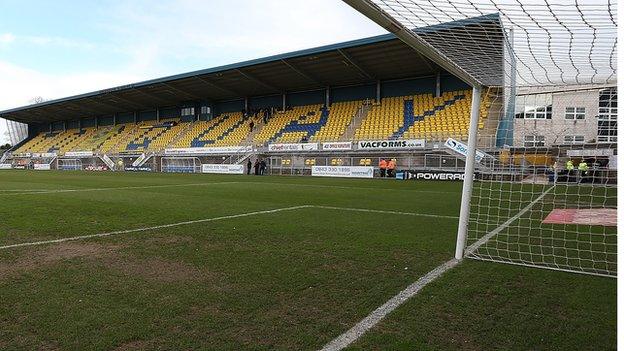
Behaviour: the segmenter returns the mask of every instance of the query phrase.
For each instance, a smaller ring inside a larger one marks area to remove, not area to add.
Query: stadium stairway
[[[248,133],[242,143],[244,145],[253,145],[257,135],[261,131],[263,126],[261,125],[256,125],[251,132]]]
[[[346,132],[337,140],[342,141],[350,141],[354,140],[355,133],[361,126],[363,121],[367,118],[368,114],[371,109],[371,105],[362,105],[358,110],[351,122],[347,127]]]

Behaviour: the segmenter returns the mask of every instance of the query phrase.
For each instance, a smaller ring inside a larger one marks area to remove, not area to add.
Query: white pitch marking
[[[440,218],[454,219],[458,219],[460,217],[454,216],[445,215],[429,214],[424,213],[404,212],[388,210],[382,210],[359,208],[340,207],[332,206],[312,205],[312,207],[316,208],[338,210],[360,212],[377,213],[386,214],[403,215],[423,217]]]
[[[452,258],[420,278],[414,283],[379,307],[353,327],[324,346],[320,351],[338,351],[345,348],[358,339],[365,333],[377,324],[391,312],[415,295],[426,285],[440,276],[445,272],[457,266],[461,261]],[[530,209],[554,188],[554,186],[547,190],[512,217],[500,226],[480,239],[466,249],[467,255],[472,253],[482,245],[507,226],[516,220]]]
[[[339,189],[351,189],[374,190],[392,191],[411,192],[423,193],[446,194],[456,194],[460,195],[462,192],[444,191],[423,190],[413,189],[392,188],[370,187],[343,186],[335,185],[311,184],[280,183],[276,182],[239,182],[242,184],[256,184],[285,186],[302,187],[334,188]]]
[[[41,191],[35,191],[19,193],[0,193],[0,196],[32,195],[35,194],[45,194],[58,193],[79,192],[103,191],[112,190],[124,190],[141,189],[160,188],[175,187],[198,186],[216,185],[231,184],[236,184],[241,182],[210,182],[206,183],[200,183],[178,184],[155,185],[139,186],[111,187],[101,188],[66,189],[49,190]]]
[[[19,247],[43,245],[47,244],[56,243],[86,239],[90,238],[103,237],[115,235],[146,231],[173,227],[192,224],[209,222],[257,215],[274,213],[312,207],[308,205],[303,205],[301,206],[297,206],[250,212],[243,213],[239,214],[208,218],[174,223],[147,227],[116,231],[94,234],[70,237],[48,240],[22,243],[0,246],[0,250]]]
[[[555,186],[552,186],[522,209],[515,215],[487,234],[482,237],[474,243],[466,248],[464,252],[464,257],[474,254],[478,248],[484,244],[511,224],[528,211],[537,203],[543,199],[549,192],[555,188]]]
[[[343,349],[358,339],[377,324],[390,313],[418,293],[421,289],[444,273],[457,265],[460,261],[455,259],[451,259],[432,270],[420,278],[415,282],[383,304],[349,330],[336,338],[324,346],[320,351],[338,351]]]

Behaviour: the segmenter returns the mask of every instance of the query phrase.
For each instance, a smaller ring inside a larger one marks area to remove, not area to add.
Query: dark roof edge
[[[143,87],[151,85],[183,79],[201,75],[220,72],[234,69],[238,69],[255,65],[286,59],[321,53],[329,51],[377,43],[397,39],[393,33],[384,34],[327,45],[280,54],[230,64],[168,76],[138,82],[71,96],[46,101],[38,104],[26,105],[6,110],[0,111],[0,118],[4,114],[22,111],[69,101],[96,96],[113,92]],[[495,19],[500,20],[497,13],[477,17],[465,19],[424,27],[413,29],[417,32],[421,33],[457,27]]]

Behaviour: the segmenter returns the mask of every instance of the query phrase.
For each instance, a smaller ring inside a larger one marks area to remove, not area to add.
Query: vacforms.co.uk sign
[[[421,139],[412,139],[408,140],[392,140],[370,141],[358,141],[358,150],[390,150],[413,149],[423,149],[425,146],[425,141]]]

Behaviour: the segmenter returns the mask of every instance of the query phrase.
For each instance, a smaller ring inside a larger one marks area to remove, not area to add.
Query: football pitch
[[[344,333],[404,289],[454,256],[462,183],[284,177],[226,176],[193,174],[0,171],[0,350],[319,350]],[[607,350],[616,348],[616,279],[517,266],[467,259],[428,285],[347,348],[353,350]]]

